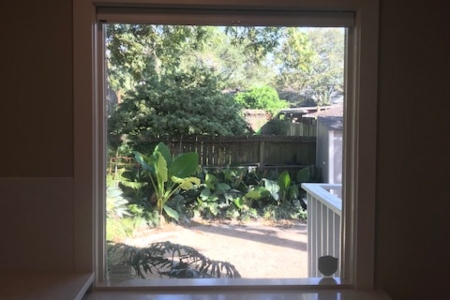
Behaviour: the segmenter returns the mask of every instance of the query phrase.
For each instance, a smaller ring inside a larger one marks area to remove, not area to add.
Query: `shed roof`
[[[303,116],[306,117],[317,117],[318,121],[319,122],[323,124],[330,130],[342,131],[343,129],[343,105],[338,105],[334,107],[326,110],[313,113]]]

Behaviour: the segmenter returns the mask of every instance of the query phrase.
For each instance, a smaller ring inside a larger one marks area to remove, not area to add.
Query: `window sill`
[[[295,300],[301,299],[304,300],[392,300],[386,294],[381,291],[374,290],[368,291],[342,290],[302,291],[265,292],[263,291],[245,291],[243,292],[238,289],[234,289],[226,292],[205,292],[177,293],[158,293],[146,291],[95,291],[86,295],[85,300],[120,300],[124,299],[131,300],[164,300],[169,299],[192,300],[224,299],[243,300],[267,300],[272,299]]]
[[[69,300],[81,300],[91,285],[94,279],[93,273],[70,274],[52,273],[30,273],[25,271],[22,273],[4,273],[0,274],[0,299],[5,299],[36,300],[40,299],[44,300],[58,300],[62,299]]]
[[[200,299],[204,300],[211,299],[219,299],[248,300],[259,299],[311,300],[391,300],[384,292],[376,290],[358,291],[353,290],[351,285],[338,279],[304,278],[302,279],[162,279],[144,280],[136,279],[119,282],[108,282],[97,284],[93,292],[87,295],[85,300],[112,300],[127,299],[131,300],[174,299],[191,300]]]
[[[166,291],[171,292],[175,290],[183,292],[192,290],[199,291],[199,289],[208,290],[217,290],[224,291],[232,289],[237,289],[245,291],[259,290],[276,291],[307,289],[327,288],[327,289],[336,287],[344,289],[352,288],[349,283],[341,281],[341,278],[310,278],[288,279],[254,279],[232,278],[223,278],[219,279],[215,278],[201,279],[154,279],[150,280],[138,279],[133,279],[118,281],[108,281],[96,284],[96,290],[109,290],[113,289],[120,290],[126,290],[131,289],[136,290],[148,290],[162,292]]]

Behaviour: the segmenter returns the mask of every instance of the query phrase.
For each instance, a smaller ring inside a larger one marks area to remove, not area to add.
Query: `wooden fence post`
[[[260,166],[264,166],[264,153],[265,155],[264,144],[265,144],[264,140],[261,140],[259,143],[259,164]]]

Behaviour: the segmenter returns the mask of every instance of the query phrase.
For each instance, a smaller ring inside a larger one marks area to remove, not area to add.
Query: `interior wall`
[[[449,49],[450,7],[445,0],[423,1],[397,1],[381,0],[381,7],[377,169],[376,286],[385,290],[396,300],[407,299],[440,299],[429,294],[447,293],[450,245],[448,174],[450,149],[447,143],[450,130],[448,118]],[[72,27],[72,0],[42,1],[23,0],[18,2],[10,1],[2,4],[2,44],[0,48],[2,60],[1,75],[2,99],[0,124],[3,139],[0,148],[0,201],[2,205],[0,224],[0,236],[7,237],[7,246],[0,247],[0,269],[9,257],[20,257],[16,262],[17,268],[35,268],[70,269],[71,257],[73,200],[70,179],[73,175]],[[54,185],[38,197],[39,202],[33,195],[40,190]],[[39,249],[37,258],[29,252],[34,249]],[[13,185],[8,177],[18,177]],[[68,259],[61,266],[61,258]],[[32,181],[24,177],[36,177]],[[45,177],[41,183],[37,177]]]
[[[450,243],[449,152],[450,124],[449,120],[450,48],[450,2],[445,0],[423,1],[397,1],[381,0],[379,84],[377,182],[376,213],[376,285],[387,291],[395,300],[442,299],[439,293],[448,294],[448,284],[450,265]]]
[[[23,1],[2,1],[0,24],[1,32],[1,108],[0,124],[2,141],[0,148],[0,177],[73,177],[73,105],[72,88],[73,84],[72,69],[72,0],[57,1],[47,0],[39,1],[25,0]]]
[[[0,18],[1,38],[0,55],[1,59],[0,76],[1,95],[0,114],[1,141],[0,146],[0,235],[1,239],[0,256],[0,270],[27,272],[38,270],[49,270],[68,271],[73,270],[73,117],[72,36],[72,0],[38,0],[2,1]]]

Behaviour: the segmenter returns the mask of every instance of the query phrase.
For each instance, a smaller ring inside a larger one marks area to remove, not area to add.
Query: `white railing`
[[[341,219],[342,205],[341,194],[342,186],[339,184],[321,184],[305,183],[301,186],[307,193],[307,225],[308,243],[307,247],[308,255],[308,277],[323,277],[318,268],[318,259],[323,256],[332,256],[338,259],[338,271],[332,275],[339,278],[340,272],[339,268],[340,262],[340,253]]]

